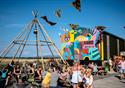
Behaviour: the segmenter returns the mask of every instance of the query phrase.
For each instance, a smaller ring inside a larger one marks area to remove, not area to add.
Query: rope
[[[42,64],[43,70],[45,70],[43,57],[42,56],[42,47],[40,45],[40,40],[39,31],[38,33],[38,46],[40,46],[40,55],[42,60]],[[38,27],[38,26],[37,25],[37,27]]]
[[[37,24],[35,22],[35,30],[37,31],[35,35],[36,35],[36,49],[37,57],[39,57],[38,48],[38,31]],[[33,19],[35,20],[37,19]],[[34,21],[36,22],[38,21]]]

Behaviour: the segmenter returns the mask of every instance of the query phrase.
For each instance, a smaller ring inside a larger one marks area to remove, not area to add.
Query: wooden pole
[[[38,20],[38,24],[41,29],[46,35],[49,40],[53,45],[54,48],[58,54],[61,58],[64,63],[66,64],[66,63],[63,58],[60,52],[53,41],[51,39],[45,29],[42,24],[41,25],[39,21]]]
[[[38,45],[40,48],[40,56],[42,60],[42,64],[43,70],[45,70],[44,61],[42,54],[42,46],[40,44],[40,40],[39,31],[38,34],[38,38],[37,42],[38,40]],[[37,18],[36,20],[35,18],[36,22],[37,23],[38,23]],[[38,30],[38,26],[36,24],[36,26]],[[38,24],[38,25],[39,25],[40,24]]]

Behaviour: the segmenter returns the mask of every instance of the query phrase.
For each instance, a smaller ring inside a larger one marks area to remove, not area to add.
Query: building
[[[107,60],[108,58],[112,58],[115,56],[113,55],[118,55],[119,56],[121,51],[125,51],[125,39],[124,39],[112,34],[105,31],[103,33],[103,40],[101,46],[101,54],[102,60]]]

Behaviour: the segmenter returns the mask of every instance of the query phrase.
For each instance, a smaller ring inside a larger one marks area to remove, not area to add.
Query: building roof
[[[115,34],[110,33],[106,31],[103,31],[103,34],[105,34],[109,35],[118,39],[124,40],[125,42],[125,39],[115,35]]]

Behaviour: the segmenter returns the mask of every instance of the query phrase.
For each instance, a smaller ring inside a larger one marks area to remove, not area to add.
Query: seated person
[[[28,73],[28,82],[34,82],[35,81],[34,78],[34,71],[30,69]]]
[[[21,70],[19,65],[16,65],[14,68],[14,74],[16,78],[17,84],[19,82],[20,74],[21,74]]]
[[[43,68],[39,67],[35,70],[35,80],[38,81],[42,81],[42,69]]]

